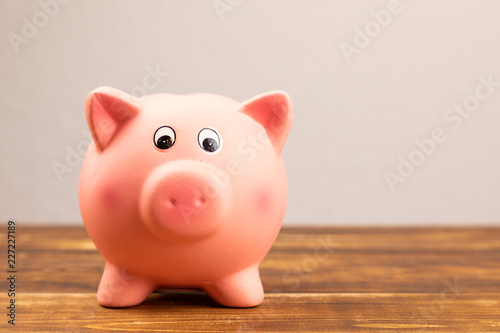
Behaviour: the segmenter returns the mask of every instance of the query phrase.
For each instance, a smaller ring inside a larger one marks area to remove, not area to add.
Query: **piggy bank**
[[[263,300],[264,294],[259,272],[259,265],[270,249],[280,230],[287,202],[287,181],[282,151],[291,126],[292,105],[287,93],[277,91],[261,94],[242,103],[215,94],[195,94],[189,95],[157,94],[136,98],[111,87],[101,87],[88,94],[85,106],[86,117],[93,139],[84,158],[79,181],[79,201],[82,218],[88,233],[106,262],[97,293],[97,302],[106,307],[126,307],[140,304],[154,289],[201,289],[219,304],[231,307],[250,307],[259,305]]]

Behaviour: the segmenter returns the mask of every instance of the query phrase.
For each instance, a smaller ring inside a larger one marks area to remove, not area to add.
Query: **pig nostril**
[[[206,205],[207,199],[205,197],[199,196],[201,197],[196,197],[195,200],[195,205],[198,207],[202,207]]]
[[[171,198],[166,202],[166,206],[169,208],[172,208],[176,206],[177,202],[175,198]]]

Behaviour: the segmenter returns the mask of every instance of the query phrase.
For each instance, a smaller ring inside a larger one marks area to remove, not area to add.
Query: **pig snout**
[[[177,217],[187,220],[184,222],[189,223],[189,218],[185,212],[186,211],[192,211],[196,213],[202,213],[202,211],[208,204],[209,199],[198,184],[203,184],[202,180],[192,178],[192,175],[176,175],[171,179],[167,180],[165,185],[167,192],[165,204],[169,213],[173,215],[180,215]],[[161,206],[162,202],[159,203]]]
[[[231,186],[229,178],[223,178],[220,170],[210,164],[194,161],[173,161],[159,167],[148,177],[141,194],[141,213],[146,224],[160,237],[171,239],[195,239],[204,238],[214,234],[223,228],[227,221],[227,216],[231,203]]]

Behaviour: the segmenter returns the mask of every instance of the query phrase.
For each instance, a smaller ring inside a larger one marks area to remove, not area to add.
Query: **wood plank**
[[[472,292],[500,292],[500,228],[438,228],[434,229],[384,228],[370,228],[371,233],[362,228],[340,228],[320,229],[284,228],[270,252],[261,265],[261,274],[266,292],[439,292],[446,280],[457,279]],[[25,292],[43,291],[48,292],[95,292],[102,272],[104,261],[82,228],[61,227],[55,228],[24,227],[17,233],[20,240],[18,258],[23,278],[26,282],[22,287]]]
[[[18,324],[16,328],[31,332],[103,332],[116,330],[138,332],[357,332],[368,330],[372,332],[391,332],[414,331],[437,332],[500,332],[499,310],[500,306],[500,294],[465,294],[448,291],[444,296],[439,293],[420,294],[362,293],[279,293],[266,295],[266,300],[261,306],[249,309],[224,308],[217,305],[202,293],[154,293],[142,304],[133,308],[117,309],[104,308],[97,305],[93,294],[40,294],[24,293],[19,299]],[[0,304],[5,304],[5,296],[1,295]]]
[[[317,227],[308,228],[304,227],[283,227],[272,250],[295,251],[298,247],[313,250],[318,246],[325,244],[340,251],[358,251],[362,250],[371,252],[379,250],[384,251],[421,251],[466,253],[478,251],[495,252],[500,250],[500,227],[456,227],[440,228],[427,227],[423,228],[407,227],[354,227],[350,228],[340,227],[321,228]],[[57,249],[72,250],[90,250],[95,249],[84,228],[79,226],[67,227],[30,226],[20,224],[17,229],[18,236],[23,244],[23,250]],[[0,230],[1,242],[5,241],[5,230]]]

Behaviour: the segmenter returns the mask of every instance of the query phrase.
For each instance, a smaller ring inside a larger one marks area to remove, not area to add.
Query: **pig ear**
[[[135,98],[127,93],[111,87],[100,87],[89,93],[86,99],[85,109],[88,125],[98,152],[103,152],[110,143],[115,135],[126,122],[137,114],[139,110],[135,103]]]
[[[243,103],[239,111],[246,114],[262,125],[265,129],[270,140],[274,147],[276,152],[280,155],[290,130],[293,116],[293,109],[291,99],[285,92],[279,91],[274,91],[258,95]]]

